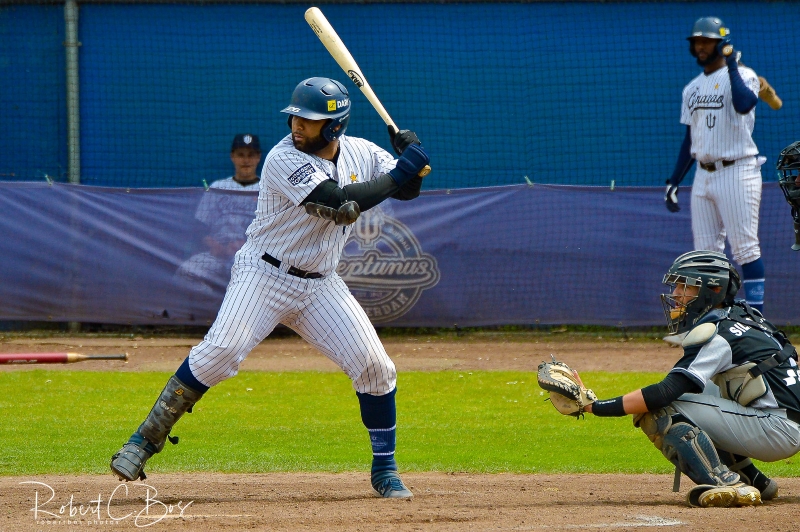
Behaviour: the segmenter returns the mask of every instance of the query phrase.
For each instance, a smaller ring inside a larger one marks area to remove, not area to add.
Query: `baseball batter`
[[[762,184],[760,167],[764,162],[752,138],[760,83],[754,71],[737,63],[738,54],[731,45],[730,31],[718,17],[705,17],[697,20],[688,39],[690,51],[704,71],[684,88],[680,121],[687,126],[675,169],[666,186],[665,204],[672,213],[680,210],[677,197],[679,185],[694,162],[698,162],[691,198],[692,229],[695,249],[723,252],[726,236],[734,259],[742,268],[746,301],[755,309],[763,310],[765,275],[758,235],[759,213]]]
[[[800,450],[800,378],[796,351],[785,335],[743,300],[733,300],[741,285],[737,271],[722,253],[707,251],[692,251],[677,258],[662,280],[671,290],[661,296],[670,332],[687,333],[682,343],[683,356],[661,382],[612,399],[593,402],[584,409],[598,416],[621,416],[634,413],[633,424],[641,429],[671,463],[698,485],[687,494],[691,506],[745,506],[771,499],[777,495],[778,484],[758,470],[750,458],[768,462],[789,458]]]
[[[418,174],[430,160],[414,132],[403,130],[390,138],[399,160],[368,140],[344,136],[350,117],[351,102],[346,88],[335,80],[317,77],[302,81],[293,92],[290,104],[280,112],[287,113],[291,132],[270,151],[264,163],[255,218],[247,230],[247,241],[236,255],[227,291],[216,320],[201,343],[193,348],[174,376],[169,380],[146,419],[111,461],[111,470],[123,480],[144,478],[144,464],[154,454],[161,451],[175,423],[213,386],[237,374],[241,361],[280,323],[288,326],[333,361],[351,378],[360,406],[362,420],[369,433],[373,454],[371,484],[380,497],[405,498],[413,496],[399,477],[395,460],[396,422],[396,371],[367,316],[335,270],[354,221],[364,211],[391,197],[407,201],[419,196],[422,180]]]

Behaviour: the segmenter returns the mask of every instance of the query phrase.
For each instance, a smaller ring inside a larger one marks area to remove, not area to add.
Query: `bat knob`
[[[428,175],[431,171],[431,169],[430,165],[426,165],[418,172],[418,176],[423,178]]]
[[[722,54],[727,57],[731,55],[733,51],[733,46],[729,44],[725,45],[722,49]]]

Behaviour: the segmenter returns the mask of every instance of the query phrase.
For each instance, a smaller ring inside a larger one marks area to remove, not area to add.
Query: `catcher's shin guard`
[[[699,428],[684,422],[673,423],[664,437],[661,450],[663,455],[694,482],[699,485],[726,486],[732,486],[741,482],[738,474],[729,470],[719,457],[713,443],[706,433]]]
[[[172,376],[168,382],[145,420],[120,451],[112,456],[111,469],[121,480],[131,481],[147,478],[143,470],[146,462],[151,456],[162,450],[173,426],[186,412],[190,412],[195,403],[202,397],[203,393],[186,387],[177,377]],[[177,443],[177,438],[170,438],[171,443]]]

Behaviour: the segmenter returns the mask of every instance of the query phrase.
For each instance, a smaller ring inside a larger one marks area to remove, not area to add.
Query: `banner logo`
[[[435,257],[423,251],[419,242],[410,229],[398,220],[388,216],[377,206],[360,215],[337,268],[337,273],[342,277],[373,323],[383,323],[392,321],[408,312],[416,303],[424,290],[434,287],[440,281],[440,271]]]

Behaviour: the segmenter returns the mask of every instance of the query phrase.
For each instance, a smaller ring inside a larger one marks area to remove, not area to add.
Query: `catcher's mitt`
[[[552,357],[552,362],[544,362],[539,365],[537,379],[540,387],[549,392],[549,399],[555,408],[562,414],[579,418],[584,416],[585,407],[597,400],[595,393],[584,386],[577,372],[564,363],[556,361],[555,357]]]

